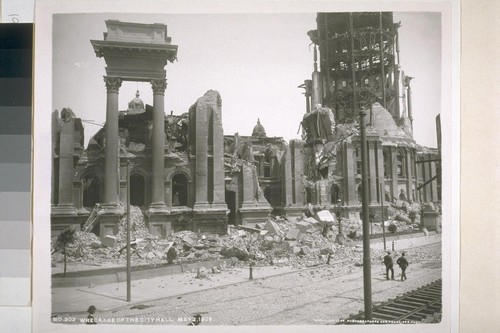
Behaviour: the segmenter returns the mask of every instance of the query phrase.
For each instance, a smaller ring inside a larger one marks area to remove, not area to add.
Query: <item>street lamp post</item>
[[[127,158],[126,170],[127,174],[127,224],[126,247],[127,259],[126,257],[127,265],[126,271],[127,285],[127,302],[131,302],[131,247],[130,242],[131,244],[130,225],[130,169],[129,171],[130,164],[130,160]]]
[[[371,279],[371,268],[370,245],[369,207],[369,199],[367,151],[366,130],[365,120],[367,113],[365,109],[359,110],[360,118],[361,150],[362,172],[362,199],[363,231],[363,268],[364,292],[365,320],[372,320],[372,302]]]

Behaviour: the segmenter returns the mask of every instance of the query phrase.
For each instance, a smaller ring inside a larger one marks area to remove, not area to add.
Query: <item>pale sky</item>
[[[313,68],[313,55],[307,31],[316,29],[316,14],[177,14],[163,15],[109,14],[60,14],[54,16],[53,37],[53,99],[52,110],[70,107],[78,117],[100,123],[105,122],[106,102],[106,90],[103,78],[105,74],[105,63],[103,58],[97,58],[90,43],[91,39],[102,40],[106,30],[105,19],[116,19],[129,22],[166,24],[173,44],[178,45],[178,61],[167,65],[167,89],[165,99],[165,112],[179,115],[188,111],[189,107],[209,89],[219,90],[222,98],[222,114],[224,134],[250,135],[259,117],[268,135],[282,137],[286,140],[300,138],[299,125],[305,111],[305,100],[302,89],[296,88],[306,79],[310,79]],[[439,13],[415,13],[394,13],[394,22],[401,21],[400,36],[400,54],[401,66],[407,75],[415,77],[412,83],[412,93],[415,141],[429,147],[436,147],[435,116],[440,112],[441,72],[441,21]],[[124,82],[120,90],[119,101],[119,110],[125,110],[138,88],[145,103],[152,105],[152,90],[148,83]],[[98,126],[85,123],[85,143],[98,130]]]

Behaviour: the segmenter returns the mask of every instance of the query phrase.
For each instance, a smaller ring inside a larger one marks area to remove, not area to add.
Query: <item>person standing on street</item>
[[[405,253],[403,252],[400,258],[397,259],[397,263],[401,269],[402,273],[401,274],[401,281],[408,279],[406,277],[405,271],[406,269],[409,265],[407,260],[405,257]]]
[[[88,309],[87,311],[88,315],[86,319],[86,324],[97,324],[95,317],[96,307],[93,305],[91,305]]]
[[[394,274],[393,263],[393,259],[391,255],[390,256],[391,252],[389,251],[387,251],[387,253],[385,257],[384,258],[384,262],[386,269],[386,279],[389,280],[389,271],[391,271],[391,279],[394,280]]]

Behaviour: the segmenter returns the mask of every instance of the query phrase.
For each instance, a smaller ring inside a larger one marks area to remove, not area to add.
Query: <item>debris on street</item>
[[[292,267],[312,266],[325,263],[330,256],[330,262],[349,261],[358,262],[362,253],[359,247],[353,246],[353,242],[362,235],[362,221],[355,219],[341,219],[340,221],[328,210],[315,211],[309,206],[300,217],[290,218],[283,216],[270,216],[267,222],[253,225],[237,226],[230,225],[226,235],[180,231],[163,238],[150,234],[145,223],[143,214],[139,207],[132,206],[130,219],[131,227],[131,259],[133,265],[146,265],[173,264],[185,262],[212,260],[236,257],[239,261],[238,265],[248,265],[248,260],[252,260],[255,266],[278,265],[288,265]],[[116,236],[108,235],[100,239],[94,233],[79,231],[75,233],[75,242],[67,247],[68,262],[72,264],[74,270],[84,269],[84,267],[110,267],[124,265],[126,258],[126,216],[121,219]],[[413,226],[404,219],[383,221],[388,235],[388,225],[395,224],[398,232],[412,230]],[[57,267],[63,260],[62,254],[56,251],[52,257],[53,267]],[[371,224],[373,234],[382,234],[382,222]],[[404,216],[402,210],[393,209],[392,216]],[[198,271],[197,278],[203,278],[206,272]],[[379,253],[373,252],[373,256],[377,262]]]

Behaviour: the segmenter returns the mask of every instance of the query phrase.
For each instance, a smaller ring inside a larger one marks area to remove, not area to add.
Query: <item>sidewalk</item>
[[[211,279],[196,279],[196,273],[188,272],[132,281],[131,286],[131,302],[126,302],[126,282],[122,282],[91,286],[52,288],[52,313],[85,312],[91,304],[102,310],[108,310],[123,306],[179,295],[187,294],[222,286],[228,286],[234,284],[249,282],[249,270],[245,268],[234,268],[230,267],[219,274],[211,275]],[[441,235],[424,236],[400,239],[394,241],[396,251],[437,243],[441,243]],[[255,267],[253,273],[254,281],[263,278],[293,272],[300,270],[289,266],[280,267],[272,266]],[[374,241],[371,245],[372,249],[383,249],[383,242]],[[387,241],[387,250],[392,249],[392,241]]]

